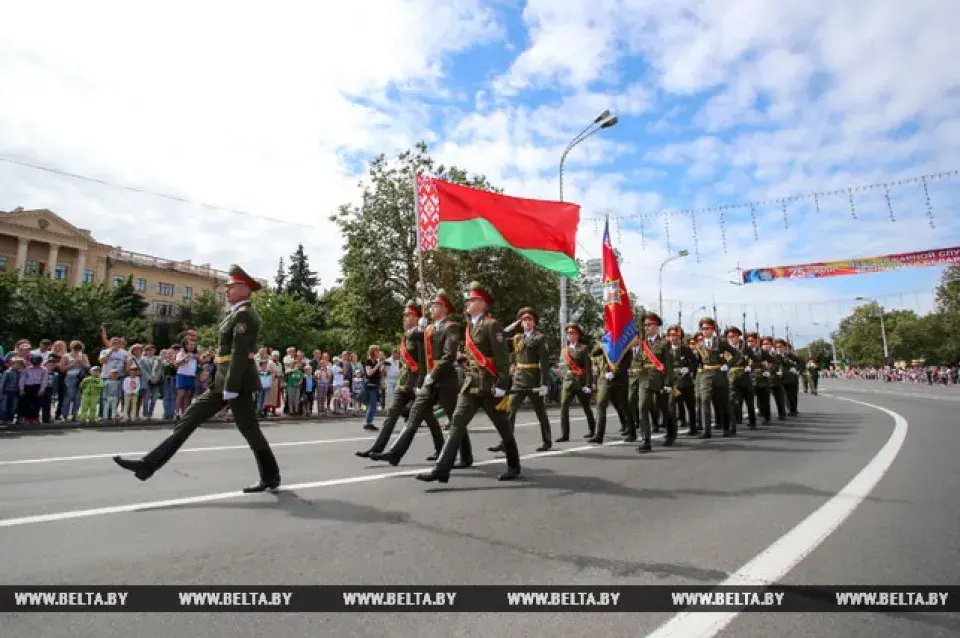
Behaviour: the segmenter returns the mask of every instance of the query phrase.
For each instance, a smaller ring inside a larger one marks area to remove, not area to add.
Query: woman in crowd
[[[63,400],[58,404],[57,413],[64,419],[76,420],[81,404],[80,383],[90,370],[90,362],[84,351],[85,345],[76,339],[70,343],[69,352],[62,357],[60,362],[64,384]]]

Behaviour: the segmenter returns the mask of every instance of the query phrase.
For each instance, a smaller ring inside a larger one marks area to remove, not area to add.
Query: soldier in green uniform
[[[650,312],[644,317],[643,322],[645,332],[639,347],[639,352],[635,357],[641,358],[643,367],[640,374],[640,386],[641,396],[640,423],[642,439],[637,452],[644,453],[651,451],[651,421],[659,415],[666,428],[664,446],[672,446],[676,439],[677,427],[669,408],[670,395],[672,391],[673,367],[673,358],[669,342],[661,336],[662,319],[655,313]]]
[[[402,362],[402,367],[398,377],[394,398],[388,409],[386,417],[374,444],[366,450],[357,451],[356,455],[363,458],[368,458],[373,454],[383,453],[398,421],[405,414],[409,417],[411,407],[416,397],[416,390],[421,387],[427,373],[426,355],[424,333],[418,329],[418,321],[423,318],[422,307],[411,300],[407,302],[403,314],[404,333],[400,343],[400,351]],[[436,453],[442,448],[444,441],[441,428],[431,410],[424,417],[433,436]]]
[[[531,307],[525,307],[518,312],[517,320],[504,329],[504,338],[511,339],[515,366],[510,399],[509,417],[511,429],[515,428],[516,415],[524,400],[529,397],[532,404],[541,429],[542,445],[535,451],[542,452],[552,448],[552,435],[551,428],[544,404],[544,397],[548,395],[550,365],[548,348],[543,334],[536,330],[537,315]],[[503,443],[488,449],[492,452],[503,452]]]
[[[799,378],[802,373],[802,366],[798,360],[791,346],[786,340],[778,339],[777,344],[782,358],[784,362],[783,385],[783,390],[787,405],[788,415],[794,417],[798,416],[798,408]]]
[[[633,420],[629,405],[629,371],[633,357],[633,348],[627,348],[618,364],[611,363],[607,358],[599,339],[594,354],[599,353],[601,360],[600,374],[598,376],[597,405],[597,428],[596,435],[589,439],[589,443],[602,444],[605,435],[606,425],[606,413],[608,405],[612,404],[620,419],[622,428],[621,432],[624,436],[624,441],[636,441],[637,435],[637,425]]]
[[[670,357],[672,361],[673,376],[669,384],[673,388],[670,397],[670,413],[679,430],[680,423],[689,420],[690,433],[695,434],[697,429],[694,384],[693,374],[700,363],[688,344],[683,343],[684,335],[681,325],[673,325],[667,329],[667,339],[670,344]]]
[[[807,374],[809,377],[810,388],[811,394],[815,396],[818,394],[819,374],[819,366],[814,359],[810,359],[806,364]]]
[[[569,442],[570,430],[570,422],[569,413],[573,398],[577,399],[584,411],[588,426],[588,438],[592,438],[595,433],[595,422],[590,400],[590,395],[592,391],[592,362],[590,356],[589,346],[582,342],[583,334],[581,326],[572,322],[566,326],[567,345],[563,349],[562,354],[566,369],[563,381],[561,400],[561,435],[555,442]]]
[[[700,438],[707,439],[712,437],[712,422],[711,411],[716,414],[718,426],[722,428],[724,437],[735,435],[735,430],[731,426],[728,377],[726,373],[731,366],[741,366],[743,358],[740,352],[716,334],[716,323],[712,318],[704,317],[699,321],[699,327],[703,336],[697,347],[701,362],[697,377],[697,383],[699,391],[704,430]]]
[[[809,372],[805,361],[801,358],[797,358],[801,364],[801,369],[800,379],[802,384],[802,388],[803,394],[809,394],[810,385]]]
[[[434,321],[428,325],[424,317],[419,320],[418,329],[423,331],[424,357],[426,374],[415,393],[415,397],[406,426],[388,451],[370,454],[370,459],[377,461],[386,461],[395,466],[399,464],[411,445],[421,424],[426,422],[431,431],[435,445],[439,443],[442,450],[442,431],[434,415],[434,408],[438,403],[447,415],[452,415],[457,404],[459,379],[454,365],[458,359],[460,343],[463,327],[448,316],[454,312],[454,306],[448,294],[442,289],[437,292],[431,306],[431,315]],[[464,435],[458,443],[461,461],[456,467],[467,468],[473,465],[472,445],[469,436]],[[439,452],[426,459],[432,461],[438,457]]]
[[[741,353],[742,361],[740,365],[730,367],[727,374],[730,387],[730,407],[732,415],[732,430],[736,432],[736,426],[741,425],[743,420],[743,409],[745,404],[747,408],[748,424],[750,429],[756,429],[757,425],[756,421],[755,400],[753,385],[751,374],[753,370],[750,352],[742,342],[742,332],[737,326],[731,326],[726,329],[724,336],[728,343]]]
[[[757,425],[756,418],[756,411],[755,406],[757,401],[758,385],[762,376],[763,364],[761,351],[759,347],[759,335],[755,332],[748,332],[746,336],[746,341],[743,351],[745,360],[746,370],[749,376],[751,392],[751,398],[748,407],[748,415],[752,415],[749,424],[750,429],[755,429]]]
[[[773,339],[769,337],[763,337],[760,347],[757,341],[761,338],[755,333],[747,333],[747,344],[750,349],[750,358],[755,377],[755,391],[757,410],[763,419],[763,424],[768,425],[771,420],[771,409],[770,400],[773,390],[774,365],[768,352],[773,347]]]
[[[763,342],[763,358],[766,370],[770,372],[771,390],[778,414],[778,420],[782,421],[786,419],[786,415],[783,384],[784,366],[784,362],[775,346],[777,341],[770,337],[764,337]]]
[[[466,298],[467,313],[470,318],[465,330],[464,342],[467,358],[467,370],[457,403],[451,419],[450,434],[432,471],[416,475],[418,481],[447,483],[461,441],[467,433],[467,427],[478,411],[482,409],[487,415],[500,435],[507,464],[507,471],[500,475],[499,480],[506,481],[519,477],[521,473],[519,451],[508,417],[509,405],[502,405],[511,381],[509,374],[509,354],[500,322],[487,313],[493,302],[492,296],[479,282],[471,282]]]
[[[132,472],[142,481],[147,480],[170,460],[199,426],[229,405],[237,426],[253,453],[258,466],[260,478],[259,482],[244,489],[245,494],[277,489],[281,482],[280,471],[274,455],[258,424],[254,395],[261,389],[260,380],[254,361],[261,324],[260,316],[250,303],[250,296],[262,286],[235,264],[229,271],[230,278],[226,284],[226,297],[231,305],[229,313],[220,325],[219,352],[214,382],[210,388],[190,405],[171,434],[153,450],[139,460],[124,459],[119,456],[113,457],[114,462],[121,467]]]
[[[699,349],[699,344],[702,340],[702,334],[698,332],[689,340],[689,346],[694,354],[697,362],[696,369],[691,373],[694,383],[695,411],[694,421],[690,428],[689,436],[693,436],[697,435],[703,431],[703,415],[699,384],[697,381],[697,376],[702,362],[700,358]]]

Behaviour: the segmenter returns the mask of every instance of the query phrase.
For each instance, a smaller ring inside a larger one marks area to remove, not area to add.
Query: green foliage
[[[309,301],[313,303],[317,303],[317,289],[320,282],[316,272],[310,270],[308,257],[305,253],[303,245],[299,244],[297,249],[290,257],[290,263],[288,267],[288,278],[285,285],[285,291]]]
[[[220,301],[212,291],[204,291],[181,308],[181,322],[185,328],[190,327],[196,329],[213,324],[218,324],[225,314],[225,307],[224,302]]]
[[[798,355],[807,361],[812,360],[822,367],[829,366],[833,358],[833,349],[830,343],[822,339],[817,339],[808,344],[804,347],[797,350]]]
[[[415,172],[427,172],[446,181],[498,192],[483,176],[470,175],[462,169],[439,165],[429,156],[425,143],[421,143],[391,160],[382,155],[371,162],[360,205],[343,204],[331,219],[337,223],[344,237],[340,291],[331,309],[331,318],[339,324],[352,348],[364,349],[370,344],[396,342],[403,305],[407,299],[429,300],[437,288],[443,288],[458,297],[474,279],[487,285],[495,298],[493,313],[507,323],[513,322],[516,311],[523,306],[533,306],[540,313],[542,330],[550,340],[552,350],[558,346],[559,332],[558,319],[559,277],[535,266],[510,250],[493,249],[465,252],[442,250],[425,255],[422,274],[427,288],[420,291],[413,186]]]
[[[253,304],[261,316],[262,322],[260,344],[283,350],[288,347],[294,347],[310,352],[320,344],[320,331],[316,328],[318,315],[317,305],[287,292],[277,294],[274,290],[263,290],[253,296]]]
[[[285,289],[285,285],[287,274],[284,265],[284,261],[281,256],[278,263],[278,270],[275,276],[275,291],[278,293],[282,293]]]

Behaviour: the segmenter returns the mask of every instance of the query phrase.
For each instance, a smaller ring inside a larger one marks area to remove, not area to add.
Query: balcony
[[[166,260],[149,255],[116,248],[108,252],[108,258],[115,262],[127,263],[138,266],[168,270],[179,272],[209,279],[226,281],[230,275],[225,271],[212,268],[209,264],[197,265],[192,264],[189,260],[183,261]]]

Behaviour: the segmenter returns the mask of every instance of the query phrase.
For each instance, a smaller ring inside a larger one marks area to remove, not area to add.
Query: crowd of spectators
[[[918,384],[937,385],[960,387],[960,365],[948,366],[922,366],[918,365],[910,367],[852,367],[823,370],[820,375],[826,378],[847,379],[857,379]]]

